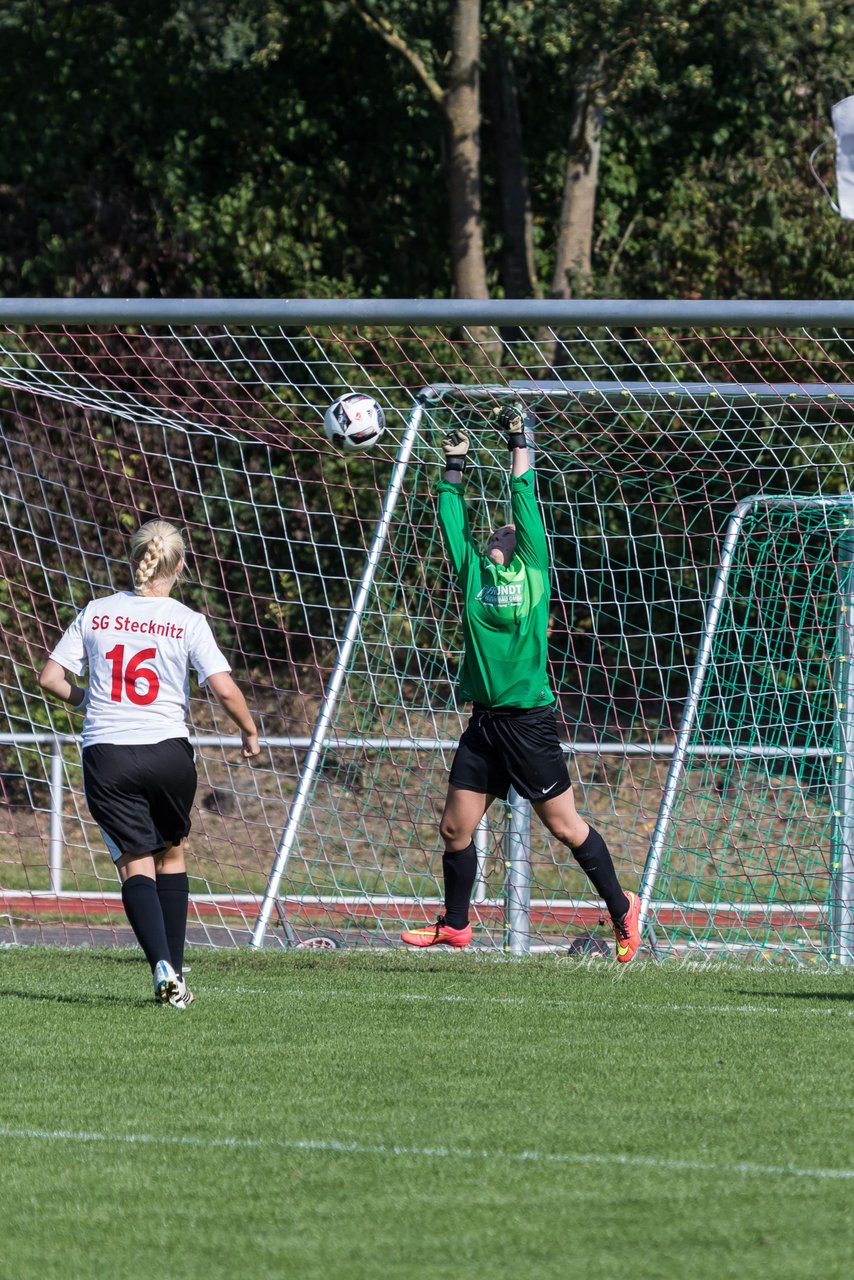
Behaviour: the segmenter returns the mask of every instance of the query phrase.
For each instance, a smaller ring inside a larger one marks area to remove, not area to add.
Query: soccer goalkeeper
[[[433,926],[404,932],[401,940],[412,946],[466,947],[473,937],[468,912],[478,864],[473,839],[476,827],[496,796],[505,800],[511,785],[529,802],[552,835],[570,849],[607,907],[615,933],[618,962],[631,962],[639,947],[639,899],[635,893],[622,891],[604,838],[578,815],[557,730],[553,695],[547,676],[547,631],[550,595],[548,545],[534,487],[522,417],[515,405],[501,408],[496,423],[506,435],[511,458],[511,511],[514,521],[492,531],[483,554],[471,535],[462,481],[470,441],[457,429],[444,436],[445,472],[438,486],[438,515],[445,545],[463,597],[464,656],[459,678],[460,698],[473,703],[471,719],[460,740],[450,772],[446,802],[439,830],[444,843],[443,866],[445,909]]]

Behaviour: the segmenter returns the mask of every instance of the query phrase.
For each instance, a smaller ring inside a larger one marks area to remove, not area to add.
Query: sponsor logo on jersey
[[[476,597],[479,602],[486,606],[503,607],[515,607],[523,605],[524,595],[523,582],[489,584],[481,588]]]

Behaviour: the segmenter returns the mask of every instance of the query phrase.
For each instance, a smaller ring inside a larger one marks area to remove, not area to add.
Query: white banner
[[[854,94],[835,104],[832,109],[832,116],[836,145],[836,164],[837,196],[839,211],[843,218],[854,220]]]

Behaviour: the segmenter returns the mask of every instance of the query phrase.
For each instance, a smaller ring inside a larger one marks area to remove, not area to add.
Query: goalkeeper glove
[[[496,419],[496,428],[500,431],[506,433],[507,446],[509,450],[527,447],[527,440],[524,429],[524,421],[521,409],[515,404],[506,404],[498,411]]]
[[[461,474],[464,467],[465,457],[469,448],[469,439],[460,429],[454,428],[442,437],[442,447],[445,457],[445,466],[446,472],[456,472]]]

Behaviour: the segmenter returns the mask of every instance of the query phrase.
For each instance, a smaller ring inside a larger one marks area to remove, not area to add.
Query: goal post
[[[373,585],[379,560],[388,538],[390,524],[404,483],[406,470],[417,436],[423,412],[422,404],[416,404],[408,418],[362,573],[352,608],[312,732],[311,742],[300,776],[299,782],[275,856],[252,935],[252,946],[262,945],[279,892],[282,878],[298,833],[329,735],[331,721],[349,670],[353,649],[357,643],[362,620]]]
[[[451,303],[434,300],[199,302],[3,299],[0,306],[0,489],[4,523],[0,697],[8,731],[0,744],[0,939],[115,940],[124,936],[114,872],[82,801],[76,719],[39,696],[32,673],[88,596],[126,586],[126,535],[154,513],[186,527],[192,552],[185,602],[206,612],[260,719],[265,752],[255,768],[238,763],[231,736],[203,691],[194,690],[190,709],[201,782],[191,844],[191,938],[203,943],[392,945],[409,922],[434,916],[442,895],[438,825],[450,761],[467,713],[454,696],[461,645],[459,603],[438,532],[434,496],[443,430],[462,425],[475,442],[465,484],[477,535],[506,517],[508,461],[486,418],[507,397],[525,404],[535,427],[537,483],[552,552],[551,672],[578,807],[605,835],[624,885],[641,885],[649,940],[658,953],[850,963],[852,894],[851,629],[850,459],[854,427],[850,303]],[[601,905],[565,849],[520,805],[495,806],[478,837],[477,942],[515,954],[584,944],[600,930]],[[387,435],[367,454],[339,454],[322,436],[324,408],[346,389],[372,394],[387,412]],[[744,506],[736,537],[726,532]]]
[[[683,844],[674,852],[674,830],[684,803],[685,775],[695,756],[722,762],[739,775],[738,786],[726,786],[731,795],[745,784],[747,771],[766,770],[769,787],[773,766],[787,768],[802,784],[804,768],[818,769],[828,813],[829,861],[826,949],[829,962],[852,963],[854,812],[854,676],[852,665],[854,493],[833,496],[755,496],[742,500],[731,517],[724,537],[720,561],[641,884],[641,926],[654,936],[656,884],[662,872],[678,879],[685,852]],[[772,893],[750,902],[716,902],[714,892],[699,904],[711,913],[753,915],[747,944],[751,949],[772,943],[796,950],[814,941],[814,904],[791,888],[782,902]],[[779,684],[804,692],[798,713],[780,714]],[[800,627],[781,627],[780,612],[805,606]],[[731,707],[752,687],[747,720]],[[763,717],[770,687],[760,672],[771,671],[771,712]],[[679,921],[664,929],[670,941],[679,936]],[[787,548],[795,544],[798,557],[787,564]],[[698,906],[685,895],[685,912]],[[773,924],[781,908],[788,920]]]

